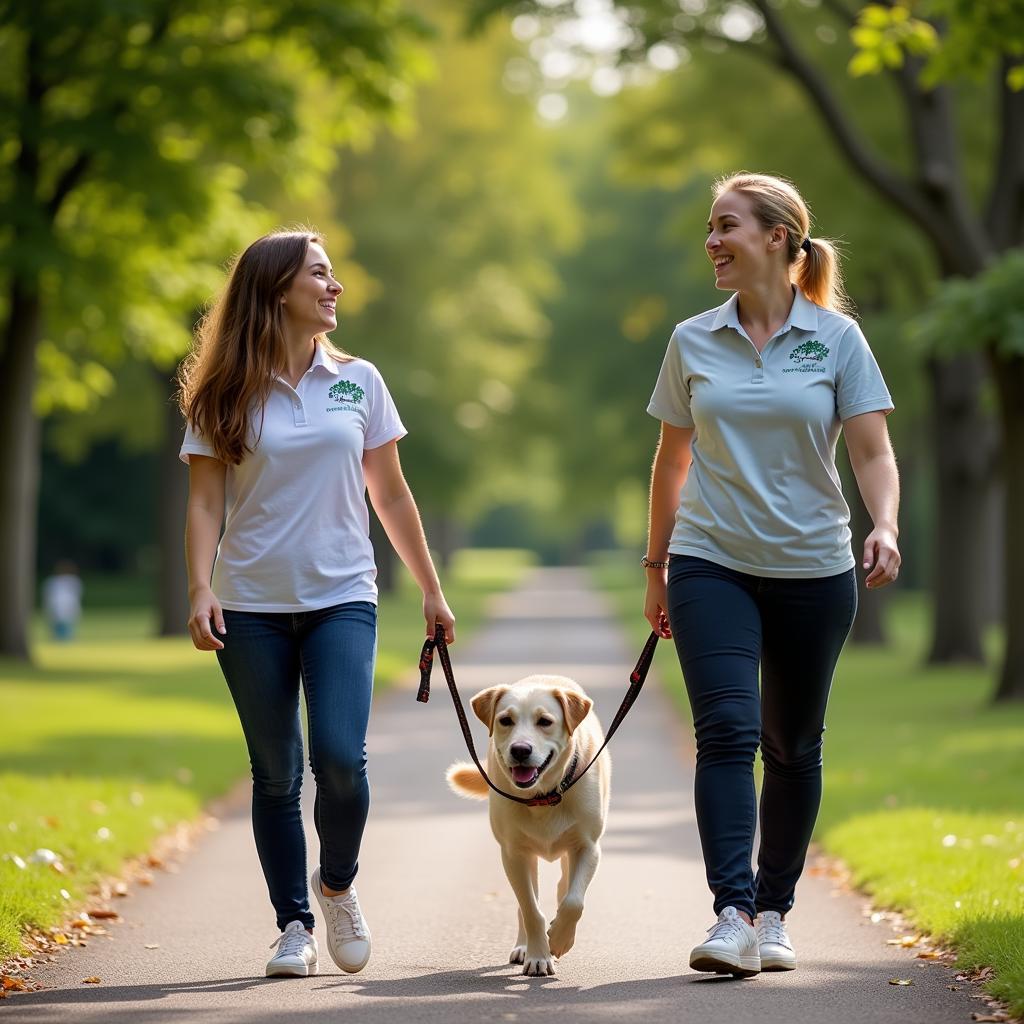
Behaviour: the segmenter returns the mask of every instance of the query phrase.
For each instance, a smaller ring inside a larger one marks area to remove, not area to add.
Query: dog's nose
[[[519,742],[521,743],[514,743],[510,746],[509,751],[512,759],[518,762],[522,762],[528,759],[532,753],[532,746],[527,743]]]

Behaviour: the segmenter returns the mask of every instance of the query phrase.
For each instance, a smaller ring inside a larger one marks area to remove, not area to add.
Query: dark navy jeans
[[[767,909],[785,914],[792,906],[821,800],[822,740],[826,707],[835,666],[857,610],[856,570],[824,578],[770,578],[748,575],[700,558],[672,554],[668,572],[668,615],[693,714],[697,748],[695,807],[707,875],[717,915],[728,905],[752,915]],[[764,768],[760,808],[760,841],[755,878],[751,864],[757,810],[753,766],[759,744]]]
[[[304,766],[299,699],[300,676],[305,697],[309,735],[310,764],[316,786],[314,820],[320,841],[320,867],[323,883],[336,891],[349,887],[357,872],[359,850],[369,805],[365,750],[376,650],[377,609],[373,603],[361,601],[301,613],[261,613],[225,610],[224,650],[216,652],[240,719],[249,752],[253,782],[252,815],[256,846],[280,929],[296,919],[313,928],[306,875],[306,848],[300,808],[300,791]]]

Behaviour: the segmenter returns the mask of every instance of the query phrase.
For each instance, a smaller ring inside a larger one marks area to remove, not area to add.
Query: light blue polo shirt
[[[694,429],[691,467],[681,492],[669,552],[704,558],[742,572],[764,577],[809,578],[837,575],[856,565],[851,549],[850,512],[842,493],[834,455],[843,420],[863,413],[892,410],[893,404],[872,352],[856,322],[845,315],[814,305],[797,289],[788,319],[759,354],[739,322],[736,293],[723,305],[685,321],[675,327],[647,412],[672,426]]]

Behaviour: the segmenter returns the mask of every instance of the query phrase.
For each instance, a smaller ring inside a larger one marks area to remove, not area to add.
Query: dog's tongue
[[[512,768],[512,774],[515,781],[521,784],[525,784],[533,781],[537,774],[536,768],[529,766],[517,766]]]

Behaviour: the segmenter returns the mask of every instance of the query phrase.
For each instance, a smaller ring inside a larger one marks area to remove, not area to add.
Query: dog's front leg
[[[555,971],[545,929],[546,922],[540,908],[534,878],[537,871],[537,859],[535,854],[510,854],[503,848],[502,859],[507,878],[517,899],[526,941],[522,973],[526,975],[554,975]],[[510,960],[516,962],[517,945]]]
[[[554,957],[561,957],[571,949],[574,943],[577,925],[583,912],[585,893],[595,874],[600,861],[600,848],[597,842],[584,844],[569,851],[567,861],[563,861],[563,875],[559,888],[566,884],[565,892],[548,932],[549,947]]]
[[[517,934],[516,943],[509,957],[509,963],[523,964],[526,958],[527,936],[522,910],[517,906]],[[530,872],[534,896],[539,901],[538,859],[534,858],[532,862],[532,867]]]

